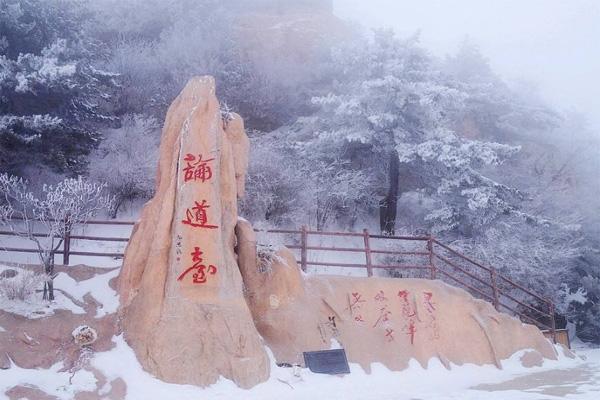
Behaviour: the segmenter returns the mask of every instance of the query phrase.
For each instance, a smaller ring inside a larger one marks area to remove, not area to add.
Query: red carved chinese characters
[[[375,300],[379,302],[383,302],[388,300],[385,296],[383,290],[380,290],[374,298]]]
[[[406,330],[407,335],[409,335],[411,344],[412,345],[414,344],[414,340],[416,332],[417,332],[415,324],[413,319],[411,319]]]
[[[425,316],[425,327],[429,328],[430,334],[430,340],[439,339],[439,330],[438,326],[434,312],[436,310],[435,303],[433,300],[433,292],[423,292],[423,306],[427,314]]]
[[[387,305],[384,306],[379,309],[380,313],[380,314],[378,318],[373,326],[373,328],[377,327],[380,324],[389,321],[389,317],[392,313],[387,309]]]
[[[183,169],[184,173],[184,182],[187,182],[191,180],[204,182],[211,179],[213,175],[212,172],[212,168],[208,164],[209,162],[214,160],[214,158],[203,160],[201,154],[197,157],[189,153],[183,158],[186,163],[186,167]]]
[[[195,227],[211,229],[219,228],[217,225],[212,225],[208,224],[207,210],[210,206],[207,204],[206,200],[202,200],[201,204],[195,200],[195,206],[190,209],[186,209],[186,219],[182,220],[182,223]]]
[[[406,324],[404,325],[403,330],[410,338],[411,344],[414,344],[415,335],[417,331],[415,323],[415,320],[417,316],[416,311],[411,305],[408,298],[409,292],[405,290],[398,291],[398,296],[401,301],[402,312],[402,316],[408,320]]]
[[[216,266],[212,265],[205,266],[207,265],[202,264],[203,260],[201,256],[204,253],[200,251],[199,247],[195,247],[193,252],[191,253],[193,265],[185,270],[177,279],[178,281],[182,281],[189,272],[195,271],[192,275],[192,283],[199,284],[206,283],[208,275],[215,275],[217,271]]]
[[[394,335],[393,337],[394,330],[389,328],[386,328],[386,332],[385,337],[386,338],[388,342],[394,341]]]
[[[434,303],[432,301],[433,293],[431,292],[423,292],[424,299],[423,302],[427,311],[430,313],[431,313],[436,310],[435,309]]]
[[[361,306],[361,303],[364,303],[365,301],[360,293],[356,292],[352,292],[354,293],[351,293],[351,299],[349,299],[349,306],[345,309],[348,309],[356,322],[364,322],[364,320],[361,314],[360,313],[355,316],[354,317],[354,312],[360,310]]]

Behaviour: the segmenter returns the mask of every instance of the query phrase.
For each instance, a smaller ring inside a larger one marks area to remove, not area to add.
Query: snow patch
[[[82,281],[78,281],[72,278],[67,274],[63,272],[59,273],[54,280],[56,287],[64,290],[79,301],[84,302],[84,296],[89,293],[93,298],[101,304],[96,313],[96,318],[102,317],[108,314],[116,312],[119,305],[118,293],[109,286],[109,281],[119,275],[119,269],[115,269],[107,273],[97,275],[87,280]]]
[[[62,363],[58,363],[47,369],[24,369],[11,362],[11,368],[0,371],[0,399],[9,399],[4,393],[14,387],[20,385],[37,388],[45,393],[63,400],[69,400],[74,398],[75,394],[80,391],[91,391],[95,390],[97,380],[91,372],[83,370],[79,370],[73,374],[69,371],[59,372],[64,367]]]
[[[221,377],[218,382],[204,389],[190,385],[181,385],[162,382],[143,370],[131,348],[127,345],[122,336],[113,337],[116,347],[107,352],[97,353],[90,363],[105,375],[109,381],[121,377],[127,384],[127,399],[143,399],[180,400],[204,398],[219,398],[252,400],[285,399],[289,400],[315,398],[323,398],[323,394],[327,393],[327,399],[401,399],[408,398],[447,399],[453,398],[470,399],[481,399],[483,391],[470,389],[476,385],[484,383],[499,383],[519,376],[551,369],[574,367],[581,364],[581,360],[573,360],[562,357],[557,361],[545,360],[541,367],[524,368],[519,361],[526,350],[515,353],[510,359],[502,361],[502,371],[491,365],[479,366],[468,364],[460,366],[452,365],[450,370],[446,369],[438,359],[431,359],[425,370],[416,360],[411,360],[408,369],[398,372],[391,371],[381,364],[377,363],[372,364],[372,374],[366,374],[362,368],[356,364],[350,364],[351,374],[342,377],[316,374],[304,369],[299,369],[277,367],[270,351],[271,365],[271,375],[269,380],[249,390],[240,389],[233,382]],[[514,393],[502,392],[502,399],[538,399],[534,393]]]
[[[55,294],[55,300],[51,302],[43,301],[40,293],[36,293],[23,300],[9,300],[5,298],[0,298],[0,309],[4,311],[24,316],[31,319],[39,318],[51,315],[58,309],[68,310],[76,314],[85,314],[85,310],[81,307],[77,305],[61,292],[63,291],[77,301],[84,302],[83,297],[89,293],[97,302],[101,304],[96,311],[96,319],[112,313],[116,312],[119,305],[118,294],[107,284],[110,280],[118,275],[120,270],[116,269],[106,273],[97,275],[87,280],[79,282],[72,278],[67,274],[63,272],[59,273],[54,280]],[[7,269],[14,269],[18,271],[24,269],[17,267],[9,267],[0,265],[0,271]]]

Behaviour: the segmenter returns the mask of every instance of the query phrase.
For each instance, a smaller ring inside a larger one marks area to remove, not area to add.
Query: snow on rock
[[[96,330],[86,325],[81,325],[74,329],[72,333],[72,336],[75,342],[76,343],[81,346],[85,346],[89,345],[93,343],[98,339],[98,335]]]

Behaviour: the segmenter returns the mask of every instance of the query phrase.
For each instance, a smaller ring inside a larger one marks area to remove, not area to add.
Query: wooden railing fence
[[[369,277],[373,276],[375,270],[388,270],[390,276],[405,276],[410,271],[417,271],[421,278],[445,280],[454,285],[462,286],[476,296],[491,303],[499,311],[508,311],[520,317],[523,321],[534,324],[550,333],[554,339],[556,332],[555,309],[552,301],[543,297],[505,276],[498,273],[494,267],[484,265],[440,242],[432,236],[391,236],[372,234],[366,229],[361,232],[344,232],[314,231],[305,226],[298,230],[273,229],[269,230],[257,230],[258,234],[283,235],[285,240],[291,241],[283,244],[296,252],[296,258],[303,271],[307,271],[309,267],[336,267],[358,269],[364,269]],[[72,226],[67,228],[62,249],[54,253],[63,255],[63,265],[69,265],[70,256],[123,257],[123,252],[95,252],[72,249],[73,241],[128,242],[129,238],[73,234]],[[364,255],[364,262],[354,262],[326,261],[318,258],[326,253],[355,253]],[[345,246],[313,244],[311,239],[338,237],[347,242]],[[87,222],[88,225],[134,225],[133,221],[96,221]],[[4,247],[0,246],[0,251],[34,253],[37,249]],[[13,231],[1,230],[0,235],[15,235]],[[387,245],[379,248],[375,242],[383,242]],[[36,237],[44,237],[44,233],[36,233]]]

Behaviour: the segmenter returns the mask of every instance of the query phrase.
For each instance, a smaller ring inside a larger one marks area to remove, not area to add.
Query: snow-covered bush
[[[11,277],[0,277],[0,297],[12,301],[17,300],[24,301],[28,300],[37,290],[41,289],[45,281],[45,276],[42,274],[22,268],[18,268],[17,274]]]

